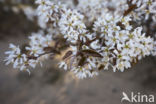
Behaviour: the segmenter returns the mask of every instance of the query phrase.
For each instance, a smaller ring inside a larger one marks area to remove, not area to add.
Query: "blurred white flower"
[[[156,2],[152,3],[152,4],[149,8],[150,12],[156,14]]]

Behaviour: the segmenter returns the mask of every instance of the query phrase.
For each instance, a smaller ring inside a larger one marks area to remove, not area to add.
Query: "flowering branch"
[[[48,33],[48,35],[44,35],[44,32],[34,33],[29,37],[30,41],[29,46],[25,47],[27,54],[21,52],[20,47],[10,44],[11,51],[6,52],[9,56],[4,60],[8,63],[13,63],[14,68],[20,68],[20,70],[26,70],[30,73],[29,67],[35,68],[35,66],[43,61],[48,58],[50,54],[56,55],[57,54],[61,54],[63,50],[57,47],[65,47],[66,51],[62,58],[61,62],[59,63],[59,67],[64,69],[69,70],[75,73],[77,77],[81,78],[92,77],[99,74],[97,73],[101,70],[107,70],[112,68],[115,73],[118,69],[123,72],[126,69],[131,67],[133,63],[135,63],[142,58],[151,54],[155,52],[154,46],[154,39],[145,35],[142,27],[136,27],[131,23],[134,21],[138,21],[144,16],[146,21],[151,14],[154,19],[155,11],[155,2],[151,0],[129,0],[125,1],[121,0],[117,1],[113,0],[80,0],[76,1],[77,5],[71,6],[63,5],[60,3],[56,3],[49,0],[36,0],[36,3],[39,5],[37,9],[38,17],[38,22],[42,29]],[[60,44],[60,40],[63,38],[64,41]],[[148,13],[143,11],[149,11]],[[58,39],[57,41],[54,39]]]

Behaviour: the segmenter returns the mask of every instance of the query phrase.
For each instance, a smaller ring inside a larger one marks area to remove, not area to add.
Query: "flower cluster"
[[[139,60],[146,56],[150,55],[154,50],[154,39],[148,36],[148,38],[144,32],[143,34],[144,30],[141,26],[134,25],[137,19],[136,17],[142,18],[142,16],[145,16],[145,22],[150,16],[150,14],[146,14],[146,10],[150,11],[151,15],[154,16],[155,12],[155,2],[151,0],[113,0],[77,0],[77,3],[63,5],[59,2],[60,3],[53,2],[49,0],[36,0],[36,3],[39,5],[37,9],[38,19],[38,23],[43,30],[47,33],[53,35],[44,35],[44,32],[34,33],[29,37],[30,41],[28,46],[26,46],[24,52],[17,47],[12,44],[10,45],[11,51],[5,52],[10,56],[6,57],[7,64],[13,63],[14,68],[19,68],[22,70],[28,70],[29,72],[29,67],[34,68],[38,63],[42,63],[43,60],[48,58],[50,54],[63,54],[59,67],[65,70],[69,70],[76,74],[77,77],[81,79],[83,78],[96,76],[100,70],[107,70],[112,68],[114,72],[118,70],[123,71],[131,66]],[[66,51],[67,52],[60,52],[63,51],[65,47]],[[65,46],[62,50],[62,48],[65,44]]]
[[[130,1],[134,7],[135,10],[130,13],[133,15],[134,19],[138,20],[139,19],[145,18],[146,21],[148,19],[151,14],[153,16],[150,16],[154,19],[152,20],[155,20],[156,6],[156,2],[153,2],[156,0],[130,0]]]
[[[114,17],[108,14],[104,16],[106,17],[101,17],[95,22],[94,29],[97,33],[98,31],[101,38],[102,36],[103,40],[103,46],[99,46],[102,48],[104,56],[102,57],[108,57],[108,60],[105,60],[105,63],[107,63],[107,65],[111,65],[114,71],[116,71],[116,69],[123,71],[124,71],[125,68],[129,68],[131,67],[131,63],[136,62],[146,55],[150,55],[151,50],[153,50],[153,39],[149,37],[145,37],[145,34],[142,34],[142,28],[140,27],[136,28],[132,31],[129,31],[133,28],[131,27],[133,26],[129,25],[130,17],[118,17],[117,15]],[[121,25],[121,23],[123,27],[122,28],[118,25]],[[108,68],[109,67],[105,68],[108,69]]]
[[[52,35],[48,35],[44,36],[43,34],[44,33],[40,31],[39,33],[32,33],[32,36],[29,37],[30,41],[28,46],[26,48],[25,46],[24,52],[18,47],[20,46],[16,46],[12,44],[11,43],[9,47],[11,50],[4,53],[9,55],[8,56],[5,60],[7,65],[11,63],[13,63],[13,67],[21,70],[21,71],[25,70],[29,72],[30,73],[29,67],[30,68],[35,68],[38,63],[40,63],[42,66],[42,62],[43,60],[48,58],[49,53],[52,54],[52,53],[50,50],[49,52],[44,49],[50,47],[51,47],[52,41]]]
[[[83,15],[82,15],[76,11],[71,11],[70,9],[66,11],[62,16],[59,22],[59,25],[61,33],[65,36],[63,37],[68,39],[67,40],[73,43],[74,43],[78,40],[78,36],[82,35],[80,34],[85,34],[86,30],[86,26],[85,25],[82,21],[83,19]]]
[[[126,4],[126,0],[118,0],[118,2],[115,0],[78,0],[79,2],[78,7],[77,5],[77,9],[85,16],[85,21],[86,25],[91,25],[99,16],[104,15],[105,15],[105,12],[109,11],[109,13],[111,13],[115,11],[116,12],[120,14],[122,14],[124,10],[128,9],[128,5]]]
[[[48,0],[37,0],[36,3],[39,4],[40,4],[38,8],[38,15],[40,16],[39,20],[43,22],[39,24],[43,25],[40,27],[43,27],[50,23],[52,23],[52,26],[55,28],[59,28],[60,33],[63,34],[64,38],[65,38],[69,41],[73,42],[73,43],[78,39],[78,35],[83,34],[86,32],[86,27],[82,20],[83,20],[83,15],[82,15],[75,10],[73,10],[65,8],[65,6],[60,4],[60,3],[57,5],[53,3]]]
[[[77,73],[76,75],[80,78],[83,78],[88,76],[91,77],[94,75],[98,75],[98,70],[103,70],[101,69],[108,70],[111,66],[113,70],[114,71],[119,70],[123,72],[125,68],[130,68],[132,63],[135,63],[143,57],[151,54],[151,52],[153,49],[153,39],[149,37],[145,37],[145,34],[142,33],[142,29],[143,28],[139,27],[135,29],[131,32],[129,31],[133,28],[132,27],[129,23],[130,19],[130,17],[118,17],[116,14],[116,17],[109,15],[111,14],[106,14],[105,17],[99,17],[97,21],[94,24],[94,34],[86,34],[86,40],[88,41],[81,41],[81,47],[71,47],[71,52],[73,52],[68,58],[68,59],[60,63],[60,67],[64,68],[66,70],[71,68],[68,67],[72,67],[71,70]],[[124,26],[122,28],[116,24],[120,23]],[[68,51],[66,55],[69,55]],[[95,35],[98,34],[98,37]],[[79,73],[84,73],[82,74]]]

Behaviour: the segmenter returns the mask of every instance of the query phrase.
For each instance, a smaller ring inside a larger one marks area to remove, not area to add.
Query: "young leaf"
[[[86,49],[87,50],[82,50],[82,53],[85,55],[96,57],[98,57],[102,58],[102,55],[95,51],[94,50]]]
[[[72,51],[68,50],[70,51],[67,51],[65,55],[64,55],[62,59],[64,60],[65,59],[72,55]]]
[[[79,66],[83,66],[85,64],[86,58],[87,57],[83,57],[79,60],[78,65]]]

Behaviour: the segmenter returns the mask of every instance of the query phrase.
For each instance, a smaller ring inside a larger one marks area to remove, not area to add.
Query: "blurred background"
[[[32,71],[30,75],[26,72],[21,72],[18,70],[14,70],[11,65],[9,66],[5,66],[4,59],[5,57],[4,52],[8,50],[9,43],[13,43],[16,45],[25,45],[28,41],[27,37],[33,32],[36,32],[39,28],[34,22],[25,15],[21,9],[17,10],[19,9],[15,8],[21,4],[24,5],[34,5],[33,0],[0,0],[0,104],[121,104],[122,92],[126,92],[128,95],[132,92],[138,93],[139,92],[143,94],[154,94],[156,98],[156,58],[150,56],[145,58],[135,65],[130,69],[125,70],[123,73],[119,72],[113,73],[113,70],[106,71],[102,71],[97,77],[80,80],[74,77],[72,73],[63,71],[63,70],[57,68],[57,60],[48,60],[45,62],[43,67],[38,67]],[[124,104],[128,104],[128,102],[124,102]]]

